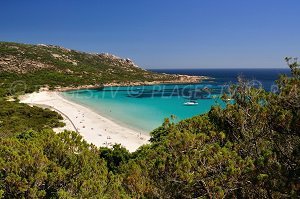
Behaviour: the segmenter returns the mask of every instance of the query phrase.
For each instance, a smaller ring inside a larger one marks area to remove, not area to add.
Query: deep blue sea
[[[151,70],[155,72],[176,74],[197,75],[208,76],[212,78],[197,84],[175,84],[146,86],[124,87],[108,87],[100,89],[92,89],[64,92],[63,95],[67,98],[90,108],[95,111],[123,125],[125,125],[143,132],[149,132],[162,124],[164,118],[175,115],[177,121],[208,112],[212,106],[217,104],[224,106],[225,104],[218,98],[222,93],[226,92],[226,86],[230,83],[235,83],[237,80],[237,76],[241,75],[245,78],[251,80],[256,87],[261,86],[268,91],[272,91],[275,80],[282,74],[290,74],[288,67],[287,69],[167,69]],[[187,106],[183,104],[190,100],[198,101],[198,105],[192,106]]]
[[[206,76],[215,78],[214,83],[216,84],[235,83],[237,82],[237,76],[241,76],[249,80],[257,80],[261,83],[265,90],[270,91],[271,89],[272,84],[273,86],[275,80],[278,79],[279,75],[282,74],[290,75],[290,69],[288,68],[262,68],[258,69],[154,69],[151,71],[163,73],[178,74]]]

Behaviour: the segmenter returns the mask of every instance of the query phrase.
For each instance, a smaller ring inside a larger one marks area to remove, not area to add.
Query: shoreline
[[[61,128],[53,129],[57,132],[61,132],[65,130],[78,131],[81,136],[89,143],[93,144],[98,147],[107,147],[111,148],[115,144],[120,144],[124,147],[131,152],[135,151],[137,149],[141,146],[145,144],[149,143],[150,136],[143,133],[143,132],[132,129],[126,126],[120,124],[96,112],[89,108],[82,105],[69,100],[61,96],[59,92],[55,91],[42,91],[24,95],[20,97],[20,102],[35,106],[39,106],[45,108],[49,108],[59,113],[63,116],[66,126]]]
[[[125,86],[147,86],[163,84],[195,84],[199,83],[204,80],[213,79],[213,78],[205,76],[198,76],[180,75],[175,75],[179,78],[178,80],[160,81],[153,81],[133,82],[116,82],[100,84],[90,85],[85,85],[73,87],[57,87],[53,90],[60,92],[77,90],[90,89],[96,89],[108,87]]]
[[[62,98],[68,101],[82,106],[89,109],[95,113],[104,117],[109,120],[110,120],[115,123],[119,125],[120,126],[127,128],[142,134],[142,135],[146,135],[148,136],[150,131],[143,130],[141,129],[136,128],[138,127],[131,126],[128,124],[118,120],[108,115],[104,112],[102,112],[98,110],[92,110],[89,106],[74,100],[70,99],[66,96],[63,95],[63,92],[66,92],[64,91],[62,92],[58,92],[58,95]]]

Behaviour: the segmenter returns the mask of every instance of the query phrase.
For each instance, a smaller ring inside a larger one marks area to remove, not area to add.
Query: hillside
[[[75,87],[86,86],[90,87],[108,84],[117,85],[140,84],[149,84],[152,82],[158,83],[165,82],[198,82],[202,77],[194,77],[178,75],[172,75],[155,73],[142,69],[135,64],[128,58],[124,59],[106,53],[94,54],[77,51],[57,46],[40,44],[36,45],[23,44],[6,42],[0,42],[0,89],[11,88],[11,84],[17,80],[22,82],[23,89],[26,86],[26,92],[30,92],[44,86],[49,86],[50,90],[56,87]],[[21,89],[13,85],[15,90]]]

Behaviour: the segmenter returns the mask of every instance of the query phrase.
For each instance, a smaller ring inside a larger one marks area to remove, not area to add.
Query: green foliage
[[[55,112],[48,109],[44,109],[37,107],[31,107],[28,105],[12,101],[7,101],[0,97],[0,137],[6,137],[11,136],[18,132],[23,132],[27,130],[32,129],[38,131],[48,128],[52,129],[50,128],[61,127],[65,124],[59,121],[63,119],[61,115]]]
[[[115,189],[121,190],[113,195],[117,198],[121,197],[122,189],[119,185],[119,179],[108,174],[105,161],[98,156],[99,152],[97,148],[86,143],[82,139],[76,132],[64,132],[57,135],[52,130],[47,130],[39,133],[31,131],[17,137],[0,139],[0,150],[1,154],[0,159],[0,190],[5,191],[1,194],[6,198],[69,198],[73,197],[88,198],[94,197],[101,198],[110,198],[111,191],[109,187],[111,183]]]
[[[230,193],[230,190],[238,189],[244,183],[242,175],[243,171],[250,170],[253,166],[252,162],[247,159],[243,159],[233,150],[233,145],[229,143],[223,144],[223,136],[213,131],[208,135],[203,133],[193,134],[186,132],[173,131],[167,135],[166,139],[162,141],[159,145],[154,145],[152,149],[147,149],[146,155],[137,158],[136,161],[142,171],[139,177],[135,177],[136,182],[131,179],[137,174],[132,170],[136,170],[137,165],[133,164],[131,167],[127,168],[127,175],[124,182],[126,187],[130,187],[130,190],[134,196],[141,195],[139,192],[141,184],[145,184],[145,179],[148,179],[148,183],[146,191],[143,196],[151,195],[160,198],[194,198],[206,196],[207,197],[222,197]]]
[[[228,140],[235,144],[236,151],[243,157],[251,157],[255,164],[255,168],[251,173],[249,180],[252,184],[249,188],[243,188],[244,195],[255,197],[279,197],[296,196],[299,191],[299,172],[300,158],[299,154],[300,140],[300,91],[299,66],[297,62],[289,62],[292,72],[292,77],[282,76],[277,82],[279,89],[278,93],[268,93],[264,91],[247,87],[247,82],[240,80],[239,84],[234,87],[238,92],[234,92],[233,99],[237,102],[234,104],[228,104],[225,110],[218,107],[213,108],[209,113],[209,117],[211,121],[218,126],[219,130],[223,130],[228,136]],[[261,189],[255,189],[258,185]]]
[[[129,151],[125,148],[120,145],[121,144],[115,144],[112,149],[106,148],[104,147],[100,148],[100,157],[106,160],[107,164],[108,170],[114,172],[112,173],[117,173],[118,171],[118,170],[122,164],[126,164],[131,157],[131,155]]]

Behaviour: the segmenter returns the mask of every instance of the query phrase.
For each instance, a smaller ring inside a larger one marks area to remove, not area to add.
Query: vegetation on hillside
[[[0,42],[0,90],[2,94],[9,95],[19,91],[32,92],[43,86],[48,86],[50,89],[56,87],[75,87],[89,85],[100,85],[113,82],[117,83],[128,82],[161,81],[178,79],[179,76],[155,73],[139,68],[130,59],[122,59],[112,55],[106,54],[94,54],[81,52],[51,45],[33,45],[5,42]]]
[[[215,106],[207,114],[194,117],[175,124],[167,118],[163,125],[151,133],[151,143],[141,147],[135,152],[131,154],[119,145],[115,145],[112,149],[104,148],[97,148],[88,144],[75,132],[64,132],[56,135],[52,130],[22,131],[0,138],[0,196],[7,198],[177,198],[297,198],[300,194],[300,71],[298,63],[289,58],[288,62],[292,72],[292,77],[281,76],[277,83],[279,88],[277,93],[271,93],[255,88],[249,88],[244,80],[240,80],[238,84],[232,87],[231,96],[236,103],[228,103],[225,109]]]
[[[59,120],[63,119],[61,115],[56,112],[50,110],[37,107],[30,107],[29,105],[16,102],[12,101],[7,101],[3,98],[0,98],[0,137],[9,137],[14,135],[19,132],[24,132],[31,129],[36,131],[40,131],[48,128],[50,129],[66,125]]]

